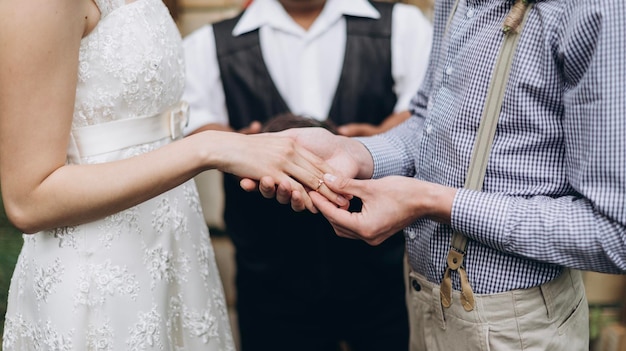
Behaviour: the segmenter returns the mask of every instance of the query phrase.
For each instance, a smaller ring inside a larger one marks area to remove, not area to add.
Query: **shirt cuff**
[[[402,160],[397,157],[398,150],[388,139],[381,136],[374,136],[370,137],[359,137],[355,139],[363,144],[369,151],[373,159],[374,166],[372,178],[374,179],[381,178],[386,176],[402,174],[404,168]]]
[[[456,195],[453,203],[451,219],[452,228],[469,238],[475,240],[495,249],[505,252],[510,245],[509,241],[510,237],[507,233],[509,233],[510,228],[507,228],[507,219],[509,216],[509,210],[512,205],[513,198],[497,193],[487,193],[466,189],[459,189]]]

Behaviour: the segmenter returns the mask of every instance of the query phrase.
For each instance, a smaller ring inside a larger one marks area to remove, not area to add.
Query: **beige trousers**
[[[438,286],[429,282],[422,276],[407,269],[407,305],[409,312],[411,334],[410,351],[454,351],[489,350],[493,351],[526,350],[566,351],[589,350],[588,307],[580,271],[566,269],[557,279],[538,287],[495,294],[475,295],[476,301],[475,309],[470,312],[465,311],[461,305],[458,291],[453,291],[453,302],[450,308],[442,308]]]

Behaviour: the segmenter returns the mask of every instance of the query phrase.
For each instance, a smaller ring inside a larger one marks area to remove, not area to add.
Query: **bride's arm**
[[[305,200],[309,209],[313,207],[303,186],[293,180],[289,175],[301,180],[309,187],[315,187],[323,172],[315,167],[325,168],[317,158],[305,150],[299,150],[291,138],[264,135],[248,136],[224,132],[204,132],[173,143],[153,152],[125,160],[95,165],[65,165],[76,87],[80,41],[88,26],[91,1],[81,0],[26,0],[20,1],[0,0],[0,184],[6,211],[13,224],[26,233],[62,226],[79,224],[108,215],[135,205],[185,182],[206,169],[214,168],[255,179],[266,176],[295,191]]]

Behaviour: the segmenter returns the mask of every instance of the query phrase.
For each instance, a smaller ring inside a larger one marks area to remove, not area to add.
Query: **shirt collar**
[[[238,36],[258,29],[266,25],[289,32],[302,31],[302,28],[297,25],[284,9],[278,0],[254,0],[244,13],[233,30],[233,36]],[[327,0],[323,10],[319,17],[315,20],[314,26],[319,22],[326,24],[332,23],[345,15],[377,19],[380,17],[380,13],[366,0]]]

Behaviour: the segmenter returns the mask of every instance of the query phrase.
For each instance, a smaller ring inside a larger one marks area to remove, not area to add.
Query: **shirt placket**
[[[444,38],[445,42],[441,62],[437,68],[433,88],[427,103],[427,111],[420,147],[419,163],[416,168],[416,177],[425,180],[437,182],[442,180],[437,178],[437,170],[432,159],[436,153],[436,145],[439,120],[446,114],[454,111],[454,106],[458,106],[458,96],[454,96],[453,90],[448,87],[453,83],[459,55],[464,43],[465,34],[476,16],[477,10],[475,6],[469,5],[463,0],[461,0]]]

